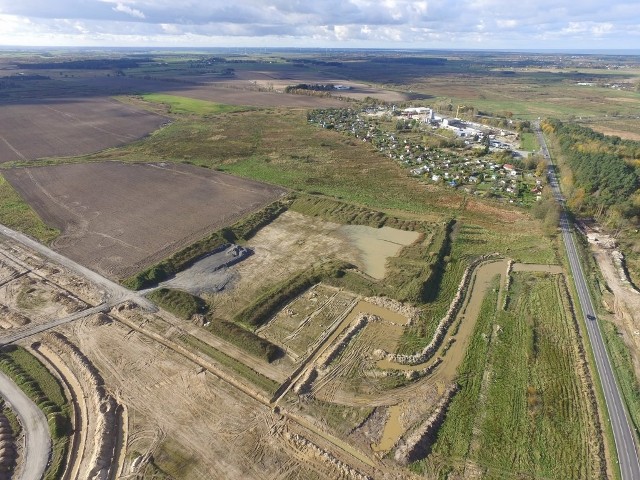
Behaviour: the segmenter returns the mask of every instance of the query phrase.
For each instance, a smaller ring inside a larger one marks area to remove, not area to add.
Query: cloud
[[[511,0],[239,0],[233,2],[227,0],[0,0],[0,14],[11,19],[10,25],[3,21],[0,27],[0,43],[15,44],[22,42],[46,44],[62,39],[72,44],[71,37],[94,45],[106,41],[121,45],[132,43],[136,45],[188,44],[230,46],[238,42],[255,45],[350,46],[437,48],[525,48],[588,47],[593,40],[600,49],[605,43],[613,48],[630,48],[629,39],[640,36],[640,3],[636,0],[580,0],[519,0],[516,9]]]
[[[141,19],[145,19],[145,16],[143,12],[118,2],[115,7],[111,8],[115,11],[125,13],[134,17]]]

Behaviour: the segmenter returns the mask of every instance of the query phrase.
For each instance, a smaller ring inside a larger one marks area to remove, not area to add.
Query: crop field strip
[[[563,277],[528,273],[514,273],[512,300],[506,312],[497,309],[497,290],[487,295],[467,354],[459,372],[462,389],[453,402],[433,450],[435,458],[451,458],[450,468],[460,472],[475,468],[489,475],[529,475],[546,478],[592,478],[601,474],[604,460],[601,456],[601,439],[593,419],[598,417],[592,410],[578,352],[576,332],[566,298],[566,288],[562,287]],[[429,458],[415,466],[420,470],[434,472],[435,465]]]

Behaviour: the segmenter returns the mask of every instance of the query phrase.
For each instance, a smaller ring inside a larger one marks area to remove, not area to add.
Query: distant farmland
[[[165,117],[144,111],[108,98],[82,98],[76,99],[53,100],[4,105],[0,109],[0,124],[2,128],[0,135],[0,163],[9,161],[32,160],[43,157],[70,156],[92,153],[106,148],[130,143],[154,131],[167,121]]]
[[[48,224],[60,228],[61,235],[54,243],[55,249],[75,260],[105,275],[118,278],[130,275],[171,254],[207,233],[234,222],[241,216],[276,199],[284,190],[260,183],[189,165],[155,164],[127,164],[111,162],[15,169],[5,173],[6,178]]]

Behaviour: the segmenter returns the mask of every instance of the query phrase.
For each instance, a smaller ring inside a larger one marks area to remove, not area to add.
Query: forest
[[[563,180],[569,208],[576,213],[596,216],[608,223],[625,223],[637,226],[640,222],[640,142],[622,139],[615,136],[607,136],[580,125],[553,120],[545,120],[542,125],[543,130],[557,140],[564,163],[563,168],[568,168],[571,172],[563,172]]]

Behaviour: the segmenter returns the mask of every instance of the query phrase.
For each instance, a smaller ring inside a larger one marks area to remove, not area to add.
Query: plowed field
[[[47,223],[60,229],[62,233],[53,245],[56,250],[84,265],[110,277],[125,277],[171,254],[207,233],[232,223],[244,214],[257,209],[277,198],[284,190],[253,181],[234,177],[207,169],[186,165],[152,164],[127,164],[111,162],[16,169],[7,171],[5,176]]]
[[[108,98],[84,98],[76,99],[54,100],[5,105],[0,108],[0,162],[19,160],[31,160],[43,157],[68,156],[87,154],[107,148],[125,144],[140,138],[155,130],[168,120],[165,117],[137,109]]]

